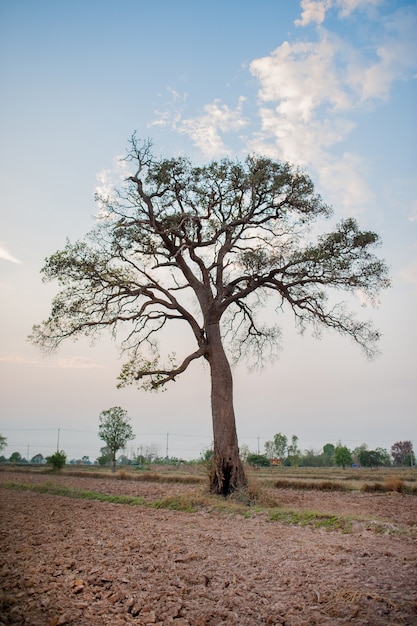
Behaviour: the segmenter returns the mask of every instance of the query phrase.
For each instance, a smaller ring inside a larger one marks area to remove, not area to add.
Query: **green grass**
[[[352,527],[352,518],[345,516],[338,516],[329,514],[325,514],[317,511],[303,510],[305,511],[297,511],[285,509],[276,509],[270,512],[270,520],[290,525],[311,526],[316,529],[321,528],[329,530],[341,530],[346,533],[351,531]]]
[[[8,489],[13,489],[19,491],[31,491],[39,493],[78,499],[96,500],[103,502],[109,502],[117,504],[139,505],[143,505],[144,501],[143,498],[125,495],[113,495],[87,490],[70,488],[62,485],[57,485],[49,482],[37,485],[32,484],[14,483],[4,483],[2,486]]]

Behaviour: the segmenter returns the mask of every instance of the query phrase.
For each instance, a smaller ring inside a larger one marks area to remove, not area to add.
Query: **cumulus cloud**
[[[416,65],[417,47],[415,36],[417,25],[415,8],[406,8],[384,18],[379,27],[379,39],[373,50],[368,46],[361,49],[329,32],[322,26],[317,30],[318,40],[284,42],[269,55],[252,61],[249,69],[259,82],[258,96],[260,128],[249,141],[252,150],[301,165],[314,172],[322,187],[331,192],[330,201],[337,201],[338,206],[349,205],[359,208],[370,201],[372,194],[366,183],[364,164],[358,155],[346,152],[335,156],[334,149],[345,141],[355,126],[355,114],[361,110],[369,111],[376,103],[389,97],[395,81],[412,77]],[[332,0],[314,2],[305,0],[302,4],[304,21],[322,22],[328,9],[336,6],[343,16],[360,7],[376,3],[368,2]]]
[[[8,251],[4,244],[3,245],[0,241],[0,259],[2,259],[13,263],[20,264],[21,264],[21,261],[15,257],[10,253]]]
[[[327,12],[334,8],[338,10],[338,15],[343,18],[348,16],[354,11],[360,9],[367,9],[370,7],[375,6],[381,3],[381,0],[302,0],[301,5],[302,9],[301,18],[295,21],[296,26],[306,26],[311,23],[321,24],[325,21]]]
[[[204,107],[201,115],[185,117],[185,97],[171,89],[171,109],[160,114],[154,123],[187,135],[205,157],[213,158],[231,154],[230,146],[240,142],[242,153],[248,151],[291,162],[308,170],[332,203],[342,208],[349,207],[352,212],[359,211],[372,200],[373,195],[366,181],[367,165],[360,156],[344,149],[344,144],[355,127],[359,113],[369,114],[381,102],[388,99],[398,81],[416,78],[417,40],[417,11],[414,5],[400,7],[389,14],[382,0],[302,0],[299,27],[311,24],[316,27],[314,35],[293,41],[284,41],[268,55],[251,61],[248,69],[258,83],[256,109],[241,96],[235,109],[217,99]],[[361,10],[361,28],[358,35],[364,37],[364,46],[346,38],[342,29],[339,36],[325,28],[326,19],[330,10],[341,20]],[[372,34],[371,38],[366,36],[367,28]],[[250,116],[246,114],[245,109],[252,111]]]

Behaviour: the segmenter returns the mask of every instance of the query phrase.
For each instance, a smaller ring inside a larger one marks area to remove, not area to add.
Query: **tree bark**
[[[211,400],[214,442],[214,448],[213,465],[210,477],[210,489],[212,493],[220,494],[226,496],[237,490],[246,486],[247,482],[242,463],[240,459],[233,403],[233,383],[231,369],[222,342],[219,323],[215,323],[207,326],[208,359],[211,372]]]

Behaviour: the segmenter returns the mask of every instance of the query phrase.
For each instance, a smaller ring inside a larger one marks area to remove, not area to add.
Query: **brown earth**
[[[31,483],[47,482],[105,493],[141,496],[148,502],[168,495],[201,492],[202,486],[73,477],[7,472],[0,473],[0,516],[0,625],[51,626],[88,626],[151,625],[198,626],[282,624],[287,626],[336,625],[417,625],[417,497],[393,493],[385,494],[298,492],[291,490],[274,490],[273,495],[280,506],[300,510],[304,509],[351,515],[356,519],[350,533],[270,522],[266,512],[249,510],[246,515],[206,507],[194,513],[77,499],[6,488],[6,482]]]

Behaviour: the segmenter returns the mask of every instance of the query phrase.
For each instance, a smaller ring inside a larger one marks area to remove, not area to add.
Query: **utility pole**
[[[169,433],[167,433],[166,436],[166,459],[168,459],[168,451],[169,447],[168,445],[169,437]]]
[[[59,447],[60,433],[60,428],[58,428],[57,441],[57,452],[59,451]]]

